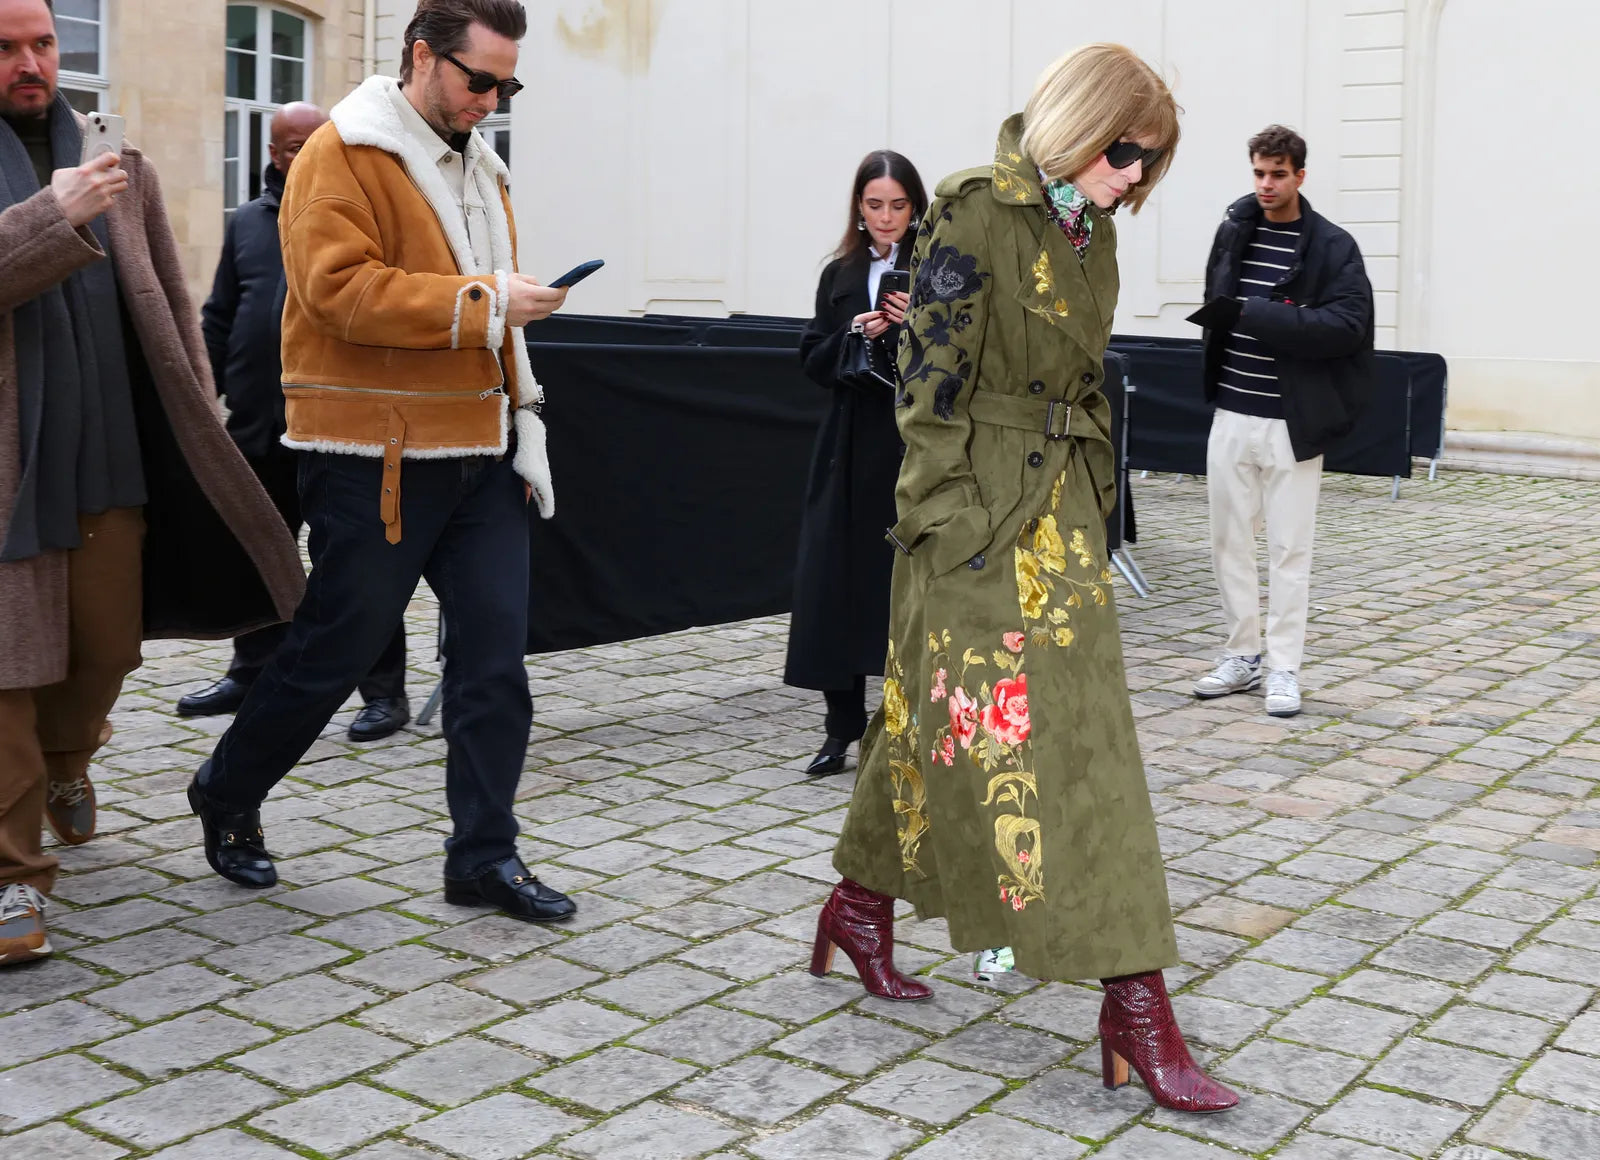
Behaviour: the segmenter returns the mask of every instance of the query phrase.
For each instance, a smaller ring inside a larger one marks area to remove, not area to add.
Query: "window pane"
[[[267,159],[266,146],[268,114],[257,112],[250,114],[250,148],[247,158],[247,169],[245,175],[248,187],[246,193],[247,199],[252,200],[260,195],[263,171]]]
[[[227,97],[251,100],[256,99],[256,57],[252,54],[243,53],[229,50],[227,54],[226,81],[226,93]]]
[[[239,155],[239,127],[240,113],[236,110],[229,109],[225,114],[225,158],[229,160],[236,160]]]
[[[272,84],[271,99],[273,103],[281,104],[304,99],[304,63],[299,61],[288,61],[274,58],[272,62]]]
[[[509,130],[501,130],[494,135],[493,146],[495,151],[509,168],[511,163],[511,134]]]
[[[257,9],[251,5],[229,5],[227,11],[226,34],[226,47],[252,52],[257,49]]]
[[[59,19],[56,24],[60,45],[60,67],[65,70],[96,75],[100,73],[99,46],[99,25],[70,19]]]
[[[76,111],[86,114],[97,111],[105,111],[105,94],[96,91],[61,88],[61,92]]]
[[[299,18],[285,13],[274,11],[272,15],[272,54],[304,60],[305,54],[305,22]]]
[[[224,162],[224,178],[225,210],[233,210],[240,204],[239,193],[239,161],[230,159]]]
[[[99,21],[101,17],[101,0],[56,0],[55,7],[57,17],[75,18],[93,21]]]

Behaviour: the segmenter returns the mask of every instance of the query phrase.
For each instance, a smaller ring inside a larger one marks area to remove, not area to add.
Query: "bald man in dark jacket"
[[[303,522],[297,483],[298,453],[280,444],[286,428],[281,378],[281,324],[286,286],[278,228],[279,205],[286,177],[305,140],[328,119],[314,104],[294,103],[279,109],[271,122],[268,165],[264,171],[262,195],[238,208],[229,223],[211,294],[202,309],[202,328],[219,395],[227,399],[228,431],[296,536]],[[365,704],[350,726],[351,739],[370,742],[393,734],[411,719],[405,691],[405,632],[402,624],[360,688]],[[177,712],[184,717],[235,712],[252,683],[285,637],[288,625],[278,624],[236,638],[229,672],[212,686],[179,699]]]

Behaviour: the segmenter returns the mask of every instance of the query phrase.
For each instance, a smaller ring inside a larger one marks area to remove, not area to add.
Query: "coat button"
[[[483,295],[481,288],[473,287],[468,294],[472,301],[480,301]]]
[[[1036,533],[1039,523],[1038,519],[1030,519],[1026,527],[1027,532],[1030,534]]]
[[[1086,385],[1092,385],[1096,380],[1096,376],[1090,372],[1085,372],[1081,377],[1081,382]]]
[[[1037,395],[1043,393],[1045,389],[1045,382],[1038,380],[1034,380],[1028,384],[1028,389],[1030,393]]]
[[[1027,462],[1030,467],[1036,468],[1042,466],[1044,461],[1044,457],[1042,453],[1038,451],[1031,451],[1027,457]]]
[[[975,571],[980,570],[985,566],[986,561],[984,555],[980,553],[976,555],[969,560],[969,568]]]

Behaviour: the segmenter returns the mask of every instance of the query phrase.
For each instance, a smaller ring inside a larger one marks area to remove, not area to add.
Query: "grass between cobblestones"
[[[781,686],[786,621],[777,618],[529,659],[537,716],[519,803],[527,862],[583,907],[571,929],[533,929],[441,901],[444,745],[434,724],[368,748],[347,743],[342,715],[263,811],[284,883],[252,894],[216,880],[205,865],[182,790],[226,720],[178,720],[174,700],[226,667],[224,646],[154,643],[117,704],[115,737],[97,769],[102,835],[62,854],[64,873],[50,912],[54,960],[0,973],[0,1154],[49,1160],[346,1158],[879,1158],[1022,1154],[1126,1160],[1436,1160],[1569,1160],[1600,1155],[1600,873],[1600,562],[1600,485],[1451,473],[1389,502],[1384,481],[1327,477],[1320,517],[1303,715],[1285,722],[1264,716],[1258,694],[1199,704],[1187,690],[1220,644],[1219,617],[1206,551],[1204,484],[1160,478],[1136,482],[1148,600],[1118,588],[1128,672],[1184,961],[1167,976],[1195,1055],[1245,1095],[1234,1113],[1187,1119],[1154,1109],[1139,1085],[1111,1094],[1099,1086],[1094,983],[976,982],[939,921],[899,921],[899,962],[936,982],[928,1005],[867,1001],[847,971],[818,982],[804,972],[816,907],[833,880],[828,856],[851,790],[848,777],[808,782],[799,771],[820,735],[820,698]],[[416,701],[438,676],[428,654],[437,608],[423,590],[408,614]]]

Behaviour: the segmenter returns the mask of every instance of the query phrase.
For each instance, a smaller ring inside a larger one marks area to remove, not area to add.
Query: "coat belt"
[[[1069,404],[1066,400],[1012,395],[989,390],[975,390],[969,402],[969,416],[974,422],[1039,433],[1052,440],[1061,440],[1070,437],[1105,440],[1105,432],[1094,423],[1086,406]]]

